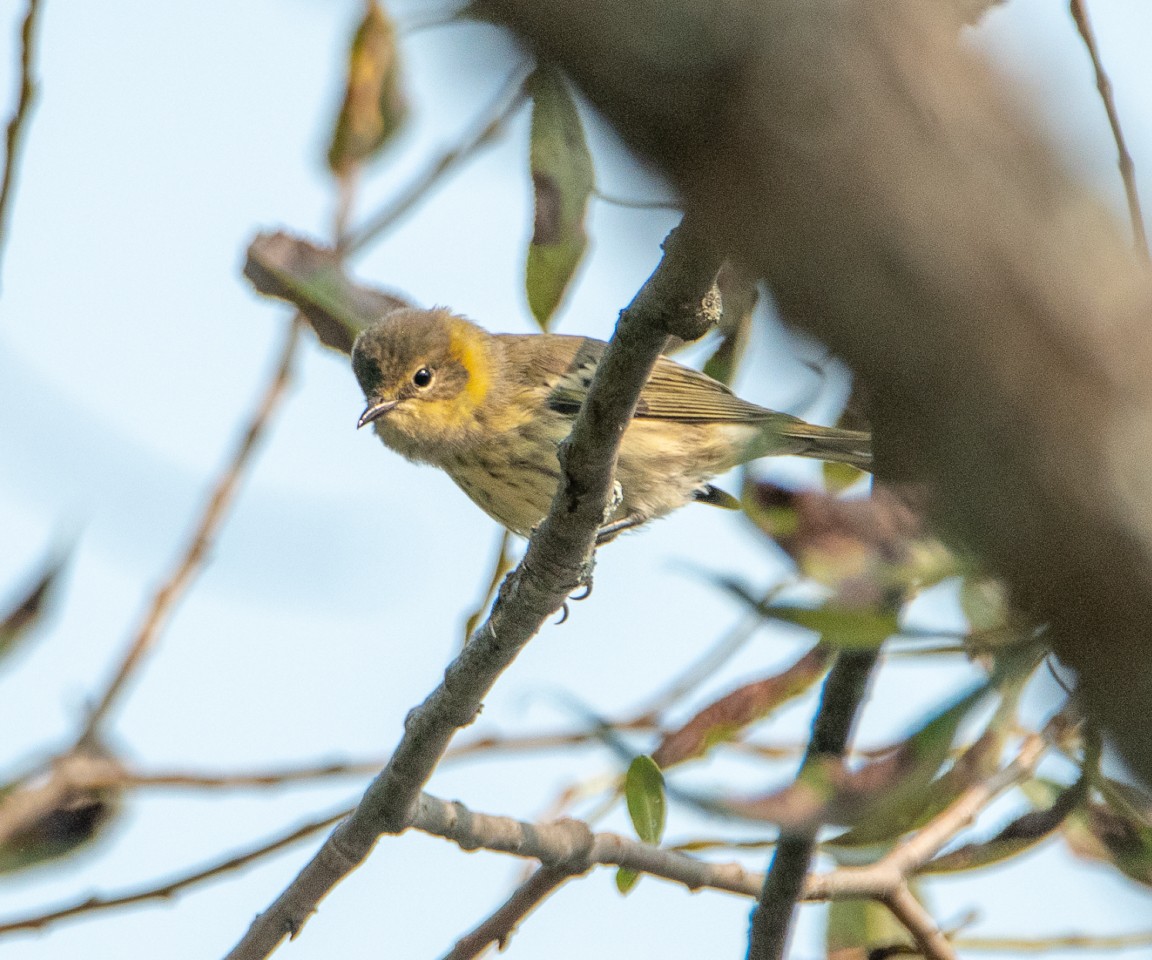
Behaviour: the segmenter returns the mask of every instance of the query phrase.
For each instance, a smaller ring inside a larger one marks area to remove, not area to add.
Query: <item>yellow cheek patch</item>
[[[489,357],[481,338],[476,335],[476,330],[469,324],[459,323],[454,324],[450,332],[449,347],[452,357],[464,367],[468,374],[468,379],[463,392],[457,401],[462,411],[472,412],[484,401],[490,389],[492,372]]]

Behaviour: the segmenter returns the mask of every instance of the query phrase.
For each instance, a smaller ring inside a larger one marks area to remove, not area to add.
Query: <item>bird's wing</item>
[[[702,373],[661,356],[641,393],[635,415],[636,419],[655,419],[676,422],[741,422],[760,421],[780,415],[739,398],[724,385]],[[552,410],[573,416],[579,411],[603,353],[605,343],[589,338],[564,338],[570,342],[565,351],[566,368],[554,374],[547,401]],[[523,337],[527,341],[535,337]]]
[[[773,412],[738,397],[726,386],[703,373],[661,356],[640,396],[636,417],[682,422],[740,422],[759,421],[775,416]]]

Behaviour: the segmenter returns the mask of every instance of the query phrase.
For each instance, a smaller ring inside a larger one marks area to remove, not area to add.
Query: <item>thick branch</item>
[[[533,537],[522,562],[503,584],[489,617],[450,666],[440,686],[406,717],[404,734],[389,763],[369,787],[356,811],[332,833],[319,852],[264,914],[259,915],[228,960],[249,960],[268,956],[286,936],[295,936],[325,895],[364,860],[381,834],[401,832],[410,825],[421,792],[457,730],[473,721],[487,692],[524,646],[587,577],[592,549],[613,485],[618,443],[633,413],[639,392],[670,333],[688,334],[720,263],[682,229],[669,236],[662,262],[621,317],[561,458],[564,478],[549,513]]]
[[[671,179],[706,233],[767,281],[785,317],[821,337],[853,366],[869,390],[879,473],[919,476],[935,481],[935,515],[1011,582],[1016,599],[1050,622],[1053,646],[1080,674],[1089,706],[1145,780],[1152,782],[1152,745],[1142,721],[1152,713],[1152,667],[1145,642],[1152,617],[1152,396],[1152,276],[1095,197],[1070,177],[1029,116],[971,49],[957,44],[955,23],[921,0],[765,2],[754,0],[665,0],[624,4],[611,0],[485,0],[485,11],[509,23],[546,57],[564,67],[631,145]]]

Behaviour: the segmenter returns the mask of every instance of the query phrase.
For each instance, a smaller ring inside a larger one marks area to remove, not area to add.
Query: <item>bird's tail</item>
[[[794,455],[829,461],[845,463],[862,470],[871,471],[872,465],[871,434],[867,432],[828,427],[810,424],[800,419],[788,424],[782,434],[794,443],[788,452]]]

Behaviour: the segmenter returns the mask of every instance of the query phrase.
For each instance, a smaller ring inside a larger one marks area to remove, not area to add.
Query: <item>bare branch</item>
[[[1136,249],[1148,260],[1150,256],[1148,240],[1135,177],[1135,166],[1124,137],[1110,81],[1104,68],[1084,0],[1070,0],[1070,11],[1093,64],[1097,87],[1106,112],[1118,153],[1118,165],[1125,191]]]
[[[796,905],[803,895],[805,881],[814,855],[819,824],[810,829],[796,833],[784,832],[780,837],[751,922],[748,960],[782,960],[789,940]],[[802,767],[829,757],[843,757],[878,659],[877,651],[846,652],[838,656],[826,679]]]
[[[889,894],[880,899],[913,936],[924,957],[928,960],[957,960],[957,955],[952,945],[940,930],[929,913],[912,894],[906,884],[901,884]]]
[[[444,152],[421,174],[384,208],[370,218],[364,225],[341,236],[338,253],[349,255],[357,253],[400,220],[446,176],[462,163],[496,138],[508,121],[525,101],[523,86],[529,70],[521,68],[503,85],[492,106],[482,115],[482,119],[464,136],[461,142]]]
[[[977,936],[955,937],[953,942],[956,947],[966,950],[1040,954],[1047,956],[1056,951],[1090,951],[1094,954],[1101,951],[1122,950],[1145,946],[1152,946],[1152,930],[1132,933],[1112,935],[1070,934],[1036,938]]]
[[[290,382],[302,322],[297,317],[289,325],[280,353],[280,358],[228,464],[217,481],[189,542],[175,566],[156,593],[116,672],[92,710],[78,743],[85,743],[93,739],[130,679],[163,630],[175,606],[196,576],[213,545],[239,487],[243,475],[249,466],[267,425],[278,408]]]
[[[482,599],[466,619],[462,639],[465,644],[479,624],[485,612],[494,599],[497,589],[512,566],[512,557],[510,553],[512,534],[505,528],[501,528],[499,543]]]
[[[320,832],[346,816],[349,811],[344,810],[296,827],[284,834],[259,844],[243,852],[175,878],[143,885],[135,890],[115,895],[90,897],[52,910],[21,918],[0,922],[0,935],[27,930],[38,930],[62,920],[154,900],[167,900],[186,889],[239,869]]]
[[[17,104],[7,126],[5,163],[0,184],[0,265],[7,237],[7,228],[11,199],[13,195],[20,150],[38,90],[38,85],[34,75],[34,63],[36,32],[41,6],[40,0],[28,0],[21,30],[20,78]]]
[[[503,905],[469,933],[460,939],[443,960],[471,960],[484,952],[493,943],[501,950],[505,949],[508,940],[528,914],[570,878],[571,874],[566,871],[541,866],[523,883],[517,888]]]
[[[423,788],[457,730],[472,722],[492,685],[544,623],[588,577],[591,554],[613,485],[618,444],[649,373],[670,333],[689,337],[702,334],[701,306],[721,259],[683,226],[666,240],[664,259],[621,317],[569,438],[560,451],[563,479],[549,513],[533,536],[524,559],[503,584],[490,615],[449,668],[441,685],[407,716],[404,735],[387,766],[371,784],[354,814],[334,831],[319,852],[265,913],[259,915],[229,956],[229,960],[251,960],[268,956],[286,936],[296,936],[321,899],[366,857],[381,834],[401,832],[409,826]]]

